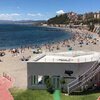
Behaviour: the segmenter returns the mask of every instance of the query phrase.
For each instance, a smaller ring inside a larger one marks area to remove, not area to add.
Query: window
[[[31,74],[31,85],[33,85],[33,76]]]
[[[38,84],[42,84],[43,82],[43,76],[39,75],[38,76]]]
[[[36,84],[36,76],[34,74],[33,79],[33,84]]]
[[[36,75],[32,75],[31,78],[31,85],[36,85],[37,83],[37,79]]]
[[[53,78],[53,83],[54,87],[56,83],[56,80],[54,76]]]
[[[61,87],[58,85],[60,85],[59,82],[59,77],[57,77],[57,88]]]

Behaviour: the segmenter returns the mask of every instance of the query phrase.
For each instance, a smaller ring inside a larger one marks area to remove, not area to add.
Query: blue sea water
[[[62,30],[54,28],[41,27],[37,27],[30,25],[19,25],[11,24],[13,25],[9,24],[11,25],[5,24],[1,24],[0,27],[0,49],[8,48],[12,48],[24,46],[37,45],[48,43],[56,42],[59,41],[67,39],[71,37],[71,34]]]

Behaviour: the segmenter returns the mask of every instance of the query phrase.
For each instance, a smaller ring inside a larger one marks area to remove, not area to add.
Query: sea
[[[41,45],[49,43],[49,44],[52,43],[62,41],[68,39],[72,37],[72,33],[71,35],[70,33],[65,31],[66,30],[55,28],[45,27],[41,27],[30,25],[13,24],[0,24],[0,49],[7,49],[24,47],[37,45]]]

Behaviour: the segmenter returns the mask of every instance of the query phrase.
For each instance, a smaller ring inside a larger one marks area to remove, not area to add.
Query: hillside
[[[69,19],[67,14],[62,14],[64,15],[56,15],[55,17],[51,18],[47,21],[49,25],[50,24],[65,24],[69,23],[70,20]]]
[[[46,22],[49,24],[72,24],[77,25],[81,24],[86,25],[99,24],[100,24],[100,16],[99,18],[100,14],[100,13],[95,13],[91,12],[83,14],[79,14],[72,12],[67,12],[69,13],[65,13],[60,15],[56,15],[55,17],[51,18]]]

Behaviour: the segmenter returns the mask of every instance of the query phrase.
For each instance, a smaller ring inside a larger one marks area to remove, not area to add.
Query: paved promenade
[[[9,89],[13,86],[14,80],[13,78],[12,78],[8,75],[4,73],[3,72],[3,76],[0,76],[0,100],[14,100],[14,99],[8,89]]]

